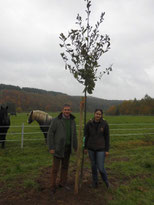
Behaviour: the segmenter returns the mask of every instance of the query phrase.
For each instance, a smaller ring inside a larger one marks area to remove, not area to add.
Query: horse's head
[[[28,121],[27,120],[28,124],[29,124],[33,122],[33,112],[32,110],[29,114]]]
[[[10,123],[10,119],[8,113],[8,105],[5,109],[2,105],[0,111],[0,121],[2,125],[9,125]]]

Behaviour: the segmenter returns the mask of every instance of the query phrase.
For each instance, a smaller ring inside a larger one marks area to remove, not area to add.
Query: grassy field
[[[154,141],[154,117],[150,116],[105,116],[105,118],[108,122],[110,126],[111,144],[110,155],[106,161],[106,167],[111,185],[111,189],[103,195],[107,204],[112,205],[150,205],[154,203],[154,157],[153,159],[154,153],[153,149]],[[23,113],[16,116],[11,116],[11,126],[7,135],[6,149],[4,150],[0,149],[0,193],[2,194],[15,188],[18,182],[21,187],[39,190],[36,180],[44,168],[51,167],[51,157],[48,152],[48,150],[44,142],[44,137],[35,121],[30,125],[27,124],[27,113]],[[23,122],[24,124],[24,140],[23,149],[21,149],[21,132]],[[85,158],[85,169],[90,169],[88,157]],[[79,123],[79,114],[75,113],[77,125]],[[73,164],[75,160],[75,153],[71,159],[71,164]],[[87,119],[91,119],[92,114],[88,113]],[[52,116],[56,116],[58,113],[52,113]]]

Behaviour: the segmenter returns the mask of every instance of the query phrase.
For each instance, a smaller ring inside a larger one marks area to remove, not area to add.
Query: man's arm
[[[73,124],[74,122],[74,131],[73,142],[73,146],[75,153],[77,150],[78,144],[77,137],[76,126],[76,122],[74,120]]]

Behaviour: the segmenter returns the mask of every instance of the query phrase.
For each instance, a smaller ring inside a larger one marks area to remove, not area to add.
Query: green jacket
[[[50,151],[51,150],[55,150],[54,156],[62,158],[64,157],[65,148],[66,138],[66,129],[64,121],[62,117],[62,113],[60,113],[58,117],[54,118],[51,122],[48,132],[47,139],[47,143]],[[71,125],[71,151],[72,153],[72,149],[77,150],[77,139],[76,128],[75,117],[72,115],[70,115]]]

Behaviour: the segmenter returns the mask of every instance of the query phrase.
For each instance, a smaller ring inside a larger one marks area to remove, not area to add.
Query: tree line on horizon
[[[106,112],[107,115],[154,115],[154,98],[152,98],[148,95],[146,94],[141,100],[137,100],[136,98],[133,100],[124,100],[121,104],[117,105],[114,105],[109,108]]]

